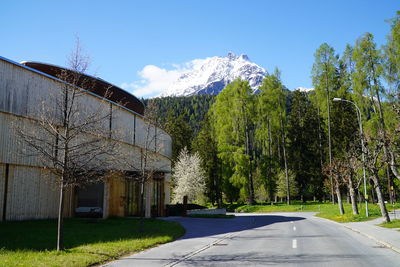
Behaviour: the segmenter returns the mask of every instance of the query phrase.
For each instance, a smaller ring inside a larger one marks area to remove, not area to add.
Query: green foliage
[[[150,103],[154,104],[157,108],[158,113],[157,116],[159,119],[158,123],[171,135],[173,143],[172,152],[172,159],[175,161],[181,150],[186,147],[191,150],[193,138],[197,136],[201,127],[201,123],[203,120],[215,98],[213,95],[195,95],[197,96],[183,97],[172,97],[156,98],[144,100],[146,107]]]
[[[183,116],[179,116],[175,118],[169,115],[166,120],[164,127],[167,132],[171,135],[172,139],[172,161],[175,162],[179,154],[185,147],[190,150],[191,150],[193,132],[188,123],[184,120]]]
[[[326,118],[328,117],[328,112],[331,104],[332,92],[337,90],[337,71],[338,58],[335,54],[334,48],[325,43],[323,43],[316,51],[314,55],[315,59],[312,69],[312,82],[316,93],[315,97],[316,101],[320,108],[322,116]]]
[[[193,140],[192,149],[198,153],[202,159],[202,168],[204,169],[206,177],[206,190],[205,195],[207,196],[207,200],[211,202],[214,206],[215,203],[221,205],[222,201],[222,183],[221,174],[219,166],[221,163],[217,155],[218,155],[217,144],[215,138],[215,134],[211,125],[210,121],[209,116],[206,115],[205,119],[203,120],[201,129],[197,137]]]
[[[281,82],[279,70],[275,70],[274,74],[267,75],[264,79],[262,84],[259,89],[259,93],[254,96],[256,104],[255,125],[255,151],[258,168],[256,174],[256,183],[263,185],[264,189],[258,189],[259,193],[264,192],[264,195],[271,201],[275,194],[278,169],[284,167],[284,163],[282,155],[283,138],[286,134],[286,118],[288,102],[288,91]]]
[[[277,196],[282,198],[286,198],[288,190],[287,189],[287,184],[286,175],[284,170],[282,170],[278,173],[277,188]],[[299,188],[295,179],[295,177],[294,173],[290,170],[288,172],[289,185],[290,195],[291,197],[295,197],[297,196],[299,192]]]
[[[201,126],[201,122],[204,118],[213,102],[216,96],[210,95],[194,95],[196,96],[180,97],[172,97],[154,98],[145,100],[145,105],[150,101],[154,102],[158,108],[159,116],[161,125],[163,125],[169,120],[166,118],[175,118],[181,117],[183,121],[187,123],[192,130],[194,138],[200,130]]]
[[[254,118],[254,107],[251,89],[248,82],[237,79],[226,87],[217,97],[210,111],[212,120],[212,125],[215,135],[219,159],[232,169],[232,173],[222,173],[225,182],[239,189],[241,200],[250,200],[254,199],[254,192],[252,192],[252,181],[250,178],[251,173],[250,136],[250,132],[252,128],[252,121]]]
[[[387,38],[387,44],[383,46],[384,54],[384,60],[385,78],[389,86],[390,95],[393,97],[398,97],[400,82],[400,21],[400,11],[397,11],[396,17],[390,20],[391,24],[391,29],[390,33]]]
[[[289,164],[299,188],[299,193],[304,197],[309,198],[314,196],[321,200],[323,193],[323,177],[321,168],[322,144],[324,144],[324,135],[322,125],[322,119],[319,117],[317,109],[309,99],[306,93],[295,91],[294,93],[288,125],[288,146]]]

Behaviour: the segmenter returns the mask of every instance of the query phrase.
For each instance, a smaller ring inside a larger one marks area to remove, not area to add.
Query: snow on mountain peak
[[[250,61],[248,56],[244,54],[237,56],[233,52],[229,52],[226,57],[222,57],[216,56],[203,59],[196,59],[186,64],[184,69],[180,71],[180,75],[174,82],[170,83],[164,92],[159,96],[188,96],[200,94],[217,94],[229,83],[238,78],[249,81],[250,85],[254,91],[261,85],[263,79],[267,73],[263,68]]]
[[[297,90],[301,92],[306,92],[306,93],[310,92],[314,90],[314,88],[306,88],[302,87],[298,87],[294,90]]]

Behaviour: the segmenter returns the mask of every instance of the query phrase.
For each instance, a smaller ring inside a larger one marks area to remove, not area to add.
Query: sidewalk
[[[390,248],[396,252],[400,253],[400,235],[399,228],[387,228],[376,226],[384,221],[382,217],[370,221],[362,222],[340,223],[345,227],[349,229],[359,233],[377,242],[386,247]],[[396,210],[389,213],[391,219],[400,219],[400,210]]]

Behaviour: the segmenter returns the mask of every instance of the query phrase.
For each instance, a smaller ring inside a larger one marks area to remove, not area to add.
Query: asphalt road
[[[178,240],[110,263],[105,266],[268,266],[272,265],[285,266],[375,266],[400,266],[400,254],[381,246],[369,239],[330,221],[314,217],[314,213],[304,212],[300,213],[278,213],[258,215],[239,215],[233,219],[170,218],[167,220],[179,221],[187,230],[185,236]]]

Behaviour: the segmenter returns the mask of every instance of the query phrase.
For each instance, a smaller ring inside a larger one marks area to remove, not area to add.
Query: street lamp
[[[363,175],[364,191],[364,195],[366,210],[366,217],[368,217],[369,216],[368,211],[368,200],[366,184],[366,177],[365,162],[364,147],[363,136],[363,132],[361,116],[361,112],[357,105],[353,102],[345,99],[339,98],[333,98],[333,101],[337,102],[338,101],[347,102],[353,104],[355,107],[357,112],[360,131],[360,135],[362,150],[363,171]]]

